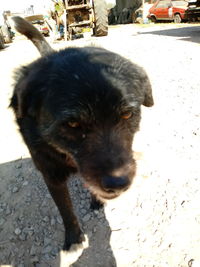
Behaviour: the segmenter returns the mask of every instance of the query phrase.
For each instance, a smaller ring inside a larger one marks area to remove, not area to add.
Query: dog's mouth
[[[101,193],[103,194],[99,194],[99,197],[103,199],[108,200],[114,199],[120,196],[122,194],[116,193],[111,193],[105,192],[107,193],[103,192]]]
[[[102,190],[99,192],[99,196],[104,199],[109,200],[119,197],[121,194],[128,190],[129,186],[127,187],[126,187],[119,191],[111,190]]]
[[[102,201],[107,200],[111,200],[116,198],[120,196],[122,194],[118,192],[109,192],[101,190],[100,190],[97,192],[95,191],[98,196],[98,198],[104,200]]]
[[[129,188],[124,188],[124,189],[120,191],[110,190],[105,190],[101,188],[96,185],[92,185],[85,183],[84,182],[84,187],[88,188],[91,192],[98,196],[98,198],[102,199],[103,200],[111,200],[116,198],[120,196],[123,192],[127,190]]]

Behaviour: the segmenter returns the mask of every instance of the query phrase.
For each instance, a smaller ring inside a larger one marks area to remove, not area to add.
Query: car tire
[[[179,14],[175,14],[174,17],[174,23],[181,23],[182,20]]]
[[[107,6],[105,1],[103,0],[93,0],[94,16],[94,27],[93,31],[95,36],[104,36],[108,35],[108,21]]]
[[[150,20],[152,21],[150,22],[156,23],[157,21],[155,16],[151,16]]]

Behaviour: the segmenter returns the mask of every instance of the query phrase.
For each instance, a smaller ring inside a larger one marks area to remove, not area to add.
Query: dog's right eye
[[[68,125],[69,127],[74,128],[78,128],[80,125],[80,123],[75,121],[71,121],[71,123],[69,120]]]

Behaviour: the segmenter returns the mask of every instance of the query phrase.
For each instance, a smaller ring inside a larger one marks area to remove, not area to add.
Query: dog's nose
[[[104,190],[109,192],[113,192],[117,190],[122,190],[126,188],[129,184],[130,183],[128,177],[126,176],[117,177],[113,176],[105,176],[103,177],[102,178],[102,186]]]

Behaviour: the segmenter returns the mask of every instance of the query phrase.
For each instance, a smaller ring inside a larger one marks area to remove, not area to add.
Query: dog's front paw
[[[78,245],[82,244],[85,240],[85,237],[83,233],[79,228],[76,232],[68,230],[66,234],[65,240],[63,248],[64,251],[68,251],[72,249],[70,248],[74,246],[74,245]]]
[[[87,236],[82,233],[78,240],[80,242],[75,243],[71,243],[70,248],[69,246],[69,240],[65,240],[64,248],[63,249],[60,253],[60,267],[66,267],[71,266],[71,264],[75,263],[82,254],[84,249],[88,247],[88,240]],[[65,248],[67,247],[68,249]]]

